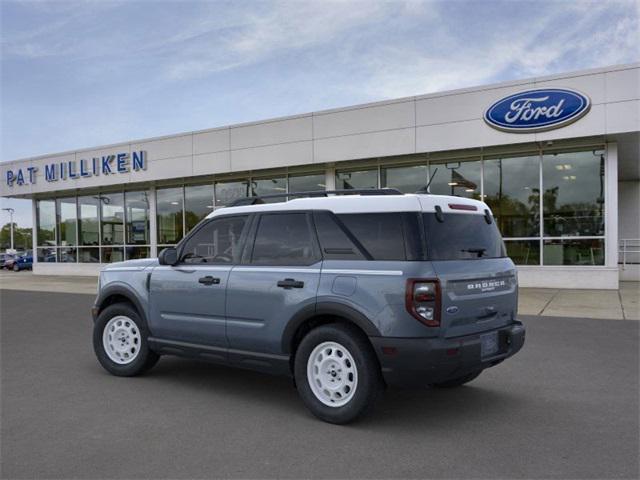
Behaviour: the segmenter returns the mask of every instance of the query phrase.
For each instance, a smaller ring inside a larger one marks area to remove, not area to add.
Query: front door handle
[[[220,280],[221,279],[210,276],[207,276],[199,278],[198,282],[201,284],[208,285],[214,285],[220,284]]]
[[[283,288],[287,289],[296,288],[303,288],[304,286],[304,282],[289,278],[285,279],[277,282],[277,286]]]

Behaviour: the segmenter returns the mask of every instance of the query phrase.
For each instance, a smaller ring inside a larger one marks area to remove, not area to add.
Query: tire
[[[14,264],[13,267],[13,271],[15,272],[19,272],[20,270],[19,266],[16,264]]]
[[[134,308],[129,303],[116,303],[105,308],[99,315],[94,325],[93,338],[93,347],[98,360],[105,370],[116,376],[135,376],[144,373],[157,363],[159,355],[149,349],[147,340],[149,332],[145,322]],[[104,332],[109,329],[110,335]]]
[[[296,352],[294,363],[294,373],[297,389],[304,404],[315,416],[327,422],[335,424],[346,424],[364,416],[372,410],[383,389],[383,382],[379,364],[372,348],[366,336],[356,328],[349,325],[339,324],[328,324],[313,329],[303,338]]]
[[[434,387],[441,388],[453,388],[461,386],[472,381],[478,377],[482,373],[482,369],[481,371],[473,372],[461,377],[456,378],[443,382],[438,383],[433,385]]]

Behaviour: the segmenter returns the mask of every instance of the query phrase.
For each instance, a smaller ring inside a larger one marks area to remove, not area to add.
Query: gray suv
[[[100,364],[113,375],[132,376],[146,372],[164,354],[186,356],[239,367],[292,376],[302,400],[313,414],[330,423],[347,423],[369,412],[385,385],[452,387],[463,385],[522,349],[526,331],[517,318],[517,276],[488,206],[482,202],[458,197],[402,193],[385,189],[285,194],[283,198],[251,197],[211,213],[174,248],[163,249],[158,259],[135,260],[108,265],[100,273],[99,290],[92,312],[94,320],[93,346]]]

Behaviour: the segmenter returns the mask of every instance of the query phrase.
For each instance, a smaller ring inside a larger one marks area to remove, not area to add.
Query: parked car
[[[12,254],[3,254],[4,256],[3,260],[1,265],[3,269],[13,269],[13,265],[17,256],[18,255]]]
[[[134,376],[149,370],[163,354],[182,355],[245,368],[292,376],[303,402],[315,416],[332,423],[347,423],[370,411],[385,385],[455,387],[469,382],[522,349],[526,330],[517,317],[517,281],[515,265],[506,255],[504,245],[489,208],[484,202],[459,197],[410,194],[385,189],[330,195],[324,192],[285,195],[288,201],[265,203],[266,197],[254,197],[213,212],[173,248],[165,248],[157,259],[134,260],[108,265],[100,274],[98,295],[92,310],[94,321],[93,348],[104,369],[117,376]]]
[[[32,269],[33,261],[33,257],[31,253],[27,252],[17,257],[14,261],[12,267],[13,271],[17,272],[21,270],[28,270]]]

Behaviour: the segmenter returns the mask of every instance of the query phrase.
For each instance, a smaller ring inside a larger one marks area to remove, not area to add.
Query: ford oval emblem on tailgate
[[[446,308],[446,312],[449,314],[454,314],[458,312],[459,308],[456,306],[450,306]]]

